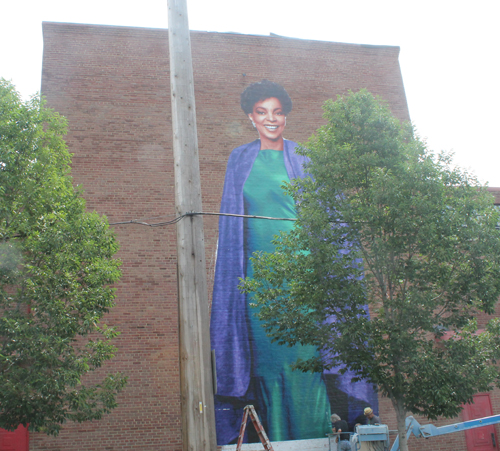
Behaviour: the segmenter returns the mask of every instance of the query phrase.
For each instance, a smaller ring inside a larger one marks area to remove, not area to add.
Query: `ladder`
[[[253,405],[247,405],[244,409],[243,417],[238,438],[237,444],[236,451],[241,451],[243,440],[248,419],[249,415],[260,439],[266,451],[274,451],[274,450],[261,423],[259,418]]]

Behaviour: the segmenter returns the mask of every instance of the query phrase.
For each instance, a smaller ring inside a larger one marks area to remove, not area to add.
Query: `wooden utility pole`
[[[216,451],[215,425],[213,395],[206,274],[203,223],[202,216],[187,216],[177,223],[178,292],[179,302],[181,403],[183,451]],[[168,0],[170,71],[175,179],[175,198],[177,215],[202,211],[196,116],[190,39],[186,0]]]

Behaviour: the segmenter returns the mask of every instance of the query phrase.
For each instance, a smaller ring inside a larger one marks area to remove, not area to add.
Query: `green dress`
[[[321,374],[292,371],[290,367],[298,358],[307,359],[316,354],[314,347],[297,345],[293,347],[280,346],[269,339],[255,314],[257,310],[247,305],[251,333],[252,365],[251,387],[254,393],[257,411],[271,441],[294,440],[324,437],[330,430],[330,407],[324,382]],[[283,158],[283,152],[274,150],[261,150],[244,185],[245,214],[251,215],[290,218],[296,217],[295,207],[292,197],[284,195],[282,187],[283,181],[289,181]],[[270,240],[281,231],[289,231],[293,226],[293,221],[284,221],[253,219],[245,219],[245,250],[247,259],[257,250],[272,252],[274,247]],[[246,273],[247,277],[252,277],[253,271],[252,265],[249,261]]]

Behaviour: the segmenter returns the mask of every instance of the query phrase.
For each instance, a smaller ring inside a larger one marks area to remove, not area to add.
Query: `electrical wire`
[[[109,223],[109,225],[119,225],[134,224],[147,226],[152,227],[157,227],[175,224],[181,220],[186,217],[193,216],[225,216],[246,218],[253,219],[276,220],[296,221],[296,218],[280,218],[263,216],[251,215],[247,215],[224,213],[202,212],[188,212],[188,213],[178,216],[171,220],[154,223],[149,223],[142,220],[132,220]]]
[[[204,215],[225,216],[237,217],[248,218],[257,219],[276,220],[280,220],[294,221],[298,220],[295,218],[280,218],[263,216],[253,215],[243,215],[237,214],[221,213],[199,212],[190,212],[192,213],[188,213],[184,216]]]

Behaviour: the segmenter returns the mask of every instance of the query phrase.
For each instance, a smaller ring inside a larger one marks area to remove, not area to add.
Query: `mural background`
[[[136,219],[154,224],[174,218],[174,186],[167,30],[45,23],[42,90],[51,106],[67,117],[69,123],[68,146],[74,154],[72,174],[75,183],[83,186],[89,209],[107,215],[111,223]],[[394,113],[403,120],[409,117],[398,59],[398,47],[356,45],[248,35],[192,32],[192,44],[203,205],[204,212],[219,212],[227,161],[233,149],[256,138],[255,130],[240,108],[238,95],[251,83],[267,78],[285,86],[295,105],[288,118],[285,136],[302,143],[323,123],[321,106],[326,99],[364,87],[387,100]],[[178,353],[175,228],[171,226],[149,227],[128,224],[115,227],[121,246],[123,276],[118,286],[117,305],[108,316],[108,322],[121,330],[116,359],[102,371],[121,371],[129,376],[129,384],[119,400],[119,407],[110,415],[95,423],[68,425],[57,439],[33,435],[29,443],[33,450],[181,450]],[[209,294],[213,285],[218,227],[218,217],[204,218]]]

